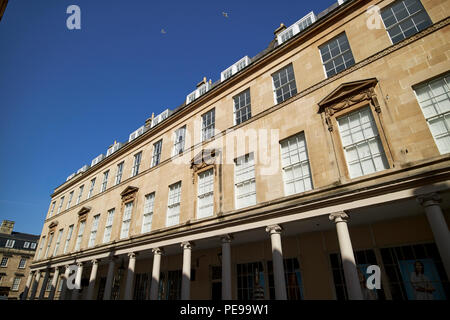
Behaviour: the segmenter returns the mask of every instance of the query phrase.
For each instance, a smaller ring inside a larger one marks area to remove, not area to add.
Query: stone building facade
[[[30,266],[34,256],[40,235],[34,235],[23,233],[13,231],[15,221],[4,220],[1,225],[0,230],[0,299],[6,299],[15,300],[19,299],[21,294],[24,290],[26,285],[26,279],[30,272]]]
[[[123,143],[115,143],[107,152],[80,169],[54,191],[28,281],[28,299],[432,299],[447,299],[450,294],[450,237],[448,227],[450,204],[450,18],[450,2],[441,0],[338,1],[320,14],[309,13],[290,27],[280,25],[267,49],[254,57],[245,57],[222,72],[220,80],[213,83],[205,78],[178,108],[151,117]],[[371,265],[379,266],[382,287],[377,290],[367,288],[365,281]]]

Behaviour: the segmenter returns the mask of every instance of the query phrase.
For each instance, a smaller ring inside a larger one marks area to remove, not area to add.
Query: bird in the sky
[[[161,33],[164,34],[166,34],[166,31],[163,29],[161,29]]]
[[[228,18],[228,13],[224,12],[222,12],[222,15],[226,18]]]

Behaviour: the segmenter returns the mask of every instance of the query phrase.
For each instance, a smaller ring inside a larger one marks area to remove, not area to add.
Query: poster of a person
[[[445,294],[443,290],[441,282],[434,263],[431,259],[419,259],[415,260],[405,260],[399,261],[402,277],[404,282],[408,297],[411,300],[438,300],[445,299]]]

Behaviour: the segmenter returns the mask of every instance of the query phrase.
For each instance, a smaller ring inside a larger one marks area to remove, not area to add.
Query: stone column
[[[426,195],[417,197],[418,202],[424,207],[427,218],[434,236],[435,242],[441,257],[448,279],[450,279],[450,233],[444,216],[441,208],[439,204],[441,201],[441,197],[436,193]]]
[[[35,273],[35,276],[32,289],[30,296],[30,300],[34,300],[36,295],[37,289],[38,288],[40,279],[41,273],[38,269]]]
[[[83,263],[81,262],[77,264],[78,268],[77,269],[75,281],[75,287],[72,291],[72,295],[71,300],[76,300],[78,299],[78,295],[81,288],[81,281],[83,270]]]
[[[278,225],[267,226],[266,231],[270,234],[271,240],[272,251],[273,261],[273,267],[275,290],[275,296],[276,300],[287,300],[287,295],[285,278],[284,265],[284,261],[282,251],[281,234],[282,228]]]
[[[343,265],[345,281],[347,289],[349,300],[363,300],[363,298],[360,284],[356,265],[353,251],[350,237],[348,229],[347,224],[348,215],[344,212],[338,212],[330,214],[329,219],[336,224],[337,233],[342,263]]]
[[[183,249],[183,258],[182,279],[181,296],[181,300],[189,300],[190,298],[190,287],[191,265],[191,253],[193,245],[193,243],[189,242],[183,242],[181,245]]]
[[[111,298],[112,289],[114,274],[115,266],[115,262],[114,258],[111,258],[109,262],[108,269],[107,278],[104,291],[103,300],[110,300]]]
[[[51,290],[49,295],[48,300],[54,300],[54,297],[56,290],[58,282],[59,274],[59,267],[55,267],[55,269],[52,280],[51,286]]]
[[[69,265],[65,265],[65,272],[61,280],[62,282],[63,280],[62,289],[59,298],[59,300],[66,300],[67,298],[67,289],[68,291],[67,285],[67,281],[70,274],[70,267]]]
[[[221,237],[222,247],[222,300],[232,300],[231,277],[231,243],[233,236],[228,234]]]
[[[150,300],[157,300],[158,298],[159,284],[160,277],[160,273],[161,257],[164,252],[163,249],[157,248],[153,248],[152,251],[154,255],[153,257],[153,261],[152,278],[150,296]]]
[[[89,283],[88,291],[86,299],[89,300],[93,300],[94,295],[94,291],[96,280],[98,268],[98,260],[94,259],[93,261],[92,259],[92,266]]]
[[[49,269],[46,269],[45,272],[43,281],[40,292],[39,296],[39,300],[43,300],[44,298],[45,293],[48,281],[49,275]]]
[[[27,279],[26,285],[23,292],[21,300],[27,300],[28,293],[32,282],[33,276],[35,272],[30,270],[30,272]]]
[[[128,254],[129,258],[129,264],[127,274],[126,284],[125,291],[125,295],[124,300],[132,300],[133,296],[133,286],[135,269],[136,259],[136,254],[134,253],[130,253]]]

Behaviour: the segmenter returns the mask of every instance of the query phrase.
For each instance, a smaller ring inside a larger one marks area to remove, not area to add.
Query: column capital
[[[329,215],[329,220],[335,222],[333,223],[344,222],[348,222],[346,221],[350,218],[349,217],[346,211],[342,211],[338,212],[332,213]]]
[[[232,243],[230,242],[234,239],[233,235],[229,234],[225,234],[225,235],[220,236],[221,242],[224,243]]]
[[[131,252],[126,255],[130,258],[128,259],[136,259],[137,253],[133,252]]]
[[[438,205],[441,201],[442,200],[440,195],[437,193],[431,193],[429,194],[421,195],[416,198],[417,202],[424,207],[425,207],[433,205]]]
[[[182,248],[185,249],[189,249],[189,250],[193,248],[195,246],[194,242],[182,242],[181,245]]]
[[[265,230],[272,235],[273,234],[281,234],[281,233],[283,229],[280,225],[269,225],[271,226],[267,226]]]
[[[164,254],[164,250],[165,249],[161,248],[157,247],[159,248],[154,248],[152,249],[152,253],[155,255],[160,255]]]
[[[98,259],[94,259],[92,260],[91,261],[92,265],[96,265],[100,262],[99,261]]]
[[[85,262],[78,262],[77,265],[79,267],[83,267],[84,263]]]

